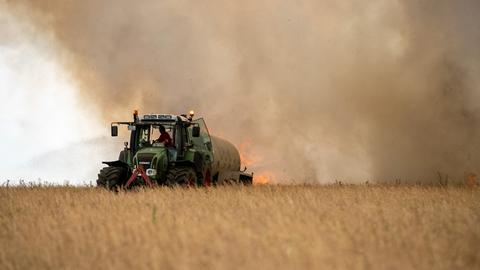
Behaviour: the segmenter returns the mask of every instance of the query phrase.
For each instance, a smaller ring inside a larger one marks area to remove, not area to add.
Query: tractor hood
[[[153,147],[145,147],[139,150],[135,155],[133,159],[133,164],[136,166],[143,166],[149,177],[156,180],[160,179],[164,179],[168,164],[169,157],[168,156],[169,151],[165,147],[161,146],[157,146]]]

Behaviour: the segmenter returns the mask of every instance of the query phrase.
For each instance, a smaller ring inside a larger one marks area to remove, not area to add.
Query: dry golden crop
[[[250,187],[226,187],[191,189],[164,188],[116,194],[95,188],[52,187],[48,188],[0,188],[0,269],[280,269],[480,269],[480,190],[457,187],[345,186],[254,186]]]

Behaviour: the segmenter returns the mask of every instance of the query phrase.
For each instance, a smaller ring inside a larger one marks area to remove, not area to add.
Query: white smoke
[[[179,113],[193,108],[206,117],[210,129],[239,145],[251,141],[244,153],[256,160],[250,168],[258,173],[269,172],[277,176],[276,181],[317,182],[330,182],[336,179],[348,182],[401,180],[416,181],[436,180],[437,171],[457,179],[470,172],[479,172],[480,156],[480,110],[479,101],[480,56],[478,48],[480,41],[480,2],[476,0],[372,1],[355,0],[346,2],[326,1],[249,0],[234,2],[216,0],[196,1],[167,0],[163,1],[97,0],[72,1],[52,0],[14,0],[8,5],[24,18],[33,21],[43,35],[53,35],[59,46],[55,51],[68,51],[57,60],[78,85],[82,104],[94,104],[106,121],[128,118],[132,110]]]
[[[1,127],[0,146],[2,158],[0,164],[0,183],[9,179],[15,182],[19,180],[57,182],[69,181],[75,183],[92,179],[92,172],[86,172],[85,168],[94,166],[105,152],[95,155],[95,150],[90,152],[90,156],[80,151],[74,146],[80,144],[85,145],[84,140],[100,136],[105,128],[100,126],[98,116],[95,118],[95,107],[78,102],[77,88],[70,76],[59,63],[62,52],[58,48],[52,35],[41,34],[28,22],[22,21],[4,8],[4,3],[0,1],[0,99],[3,103],[0,107],[0,123]],[[91,150],[98,149],[98,146],[88,148]],[[88,158],[93,159],[89,165]],[[46,166],[35,166],[42,163]]]

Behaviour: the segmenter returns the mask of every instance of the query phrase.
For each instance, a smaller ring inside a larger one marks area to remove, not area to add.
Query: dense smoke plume
[[[104,121],[128,119],[132,109],[137,108],[144,112],[161,112],[182,113],[192,108],[207,119],[212,131],[225,137],[243,148],[244,154],[254,161],[250,168],[256,171],[273,173],[277,182],[378,181],[398,179],[413,181],[430,181],[436,178],[438,172],[460,180],[466,173],[479,171],[480,123],[480,2],[476,0],[372,1],[209,1],[49,0],[7,0],[7,8],[25,20],[32,20],[42,32],[53,34],[61,48],[67,51],[61,62],[77,81],[84,102],[92,103],[102,110]]]

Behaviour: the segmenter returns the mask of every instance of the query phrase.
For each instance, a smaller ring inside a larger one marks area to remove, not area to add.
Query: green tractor
[[[228,183],[252,184],[253,175],[240,170],[241,162],[238,150],[229,142],[210,135],[203,119],[193,119],[194,115],[191,111],[189,115],[149,114],[139,117],[135,110],[132,122],[112,122],[111,127],[111,133],[113,137],[118,136],[118,127],[122,125],[127,126],[130,133],[130,142],[125,142],[125,147],[121,152],[117,161],[102,162],[108,166],[100,170],[98,175],[97,186],[113,190],[121,188],[126,189],[137,186],[152,186],[163,185],[172,186],[176,185],[187,186],[207,186]]]

